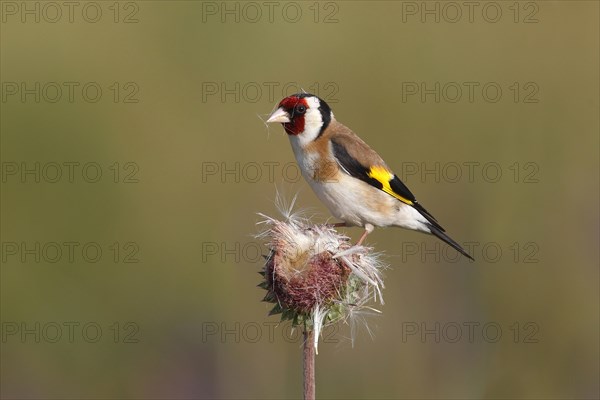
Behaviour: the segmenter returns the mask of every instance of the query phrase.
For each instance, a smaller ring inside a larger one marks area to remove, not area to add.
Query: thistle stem
[[[303,343],[303,362],[304,384],[304,400],[315,400],[315,358],[314,335],[314,331],[305,328],[303,335],[304,342]]]

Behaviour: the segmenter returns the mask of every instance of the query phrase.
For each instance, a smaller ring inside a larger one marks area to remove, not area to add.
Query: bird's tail
[[[458,243],[451,238],[442,230],[436,226],[431,224],[426,224],[431,233],[452,247],[460,253],[469,259],[474,260],[472,256],[467,253]]]

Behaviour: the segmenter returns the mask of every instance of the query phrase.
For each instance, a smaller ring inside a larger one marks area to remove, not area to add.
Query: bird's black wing
[[[348,137],[342,136],[340,137],[335,137],[331,139],[333,155],[341,169],[353,177],[361,180],[381,190],[397,199],[403,203],[412,207],[418,211],[427,221],[430,232],[437,237],[448,244],[459,252],[472,260],[474,259],[455,241],[446,234],[444,229],[430,213],[422,206],[417,201],[415,197],[403,182],[393,173],[389,169],[380,157],[365,143],[357,137],[349,142]],[[359,152],[369,165],[365,165],[351,154]]]
[[[422,206],[417,201],[414,195],[400,179],[392,172],[389,169],[377,154],[365,144],[365,153],[371,160],[372,164],[368,166],[364,165],[353,156],[351,154],[344,142],[346,138],[331,138],[333,154],[337,162],[346,173],[371,185],[376,188],[381,190],[405,204],[411,206],[421,213],[429,222],[439,230],[443,232],[444,230],[434,217]],[[359,145],[365,143],[361,141]]]

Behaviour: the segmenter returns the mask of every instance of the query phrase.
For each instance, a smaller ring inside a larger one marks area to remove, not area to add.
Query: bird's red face
[[[308,103],[305,98],[301,98],[296,95],[292,95],[285,98],[279,103],[278,108],[271,116],[267,122],[281,122],[287,134],[292,135],[298,135],[304,132],[305,124],[305,116],[306,112],[309,107]]]
[[[301,137],[303,141],[313,141],[327,127],[332,118],[331,110],[326,102],[311,94],[305,93],[299,93],[284,98],[279,104],[277,109],[272,113],[267,121],[268,123],[277,122],[282,123],[284,129],[288,135],[296,137]]]

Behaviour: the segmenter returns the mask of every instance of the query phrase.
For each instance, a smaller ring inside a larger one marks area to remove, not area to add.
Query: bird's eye
[[[298,105],[295,109],[295,113],[300,115],[305,113],[306,111],[306,107],[303,105]]]

